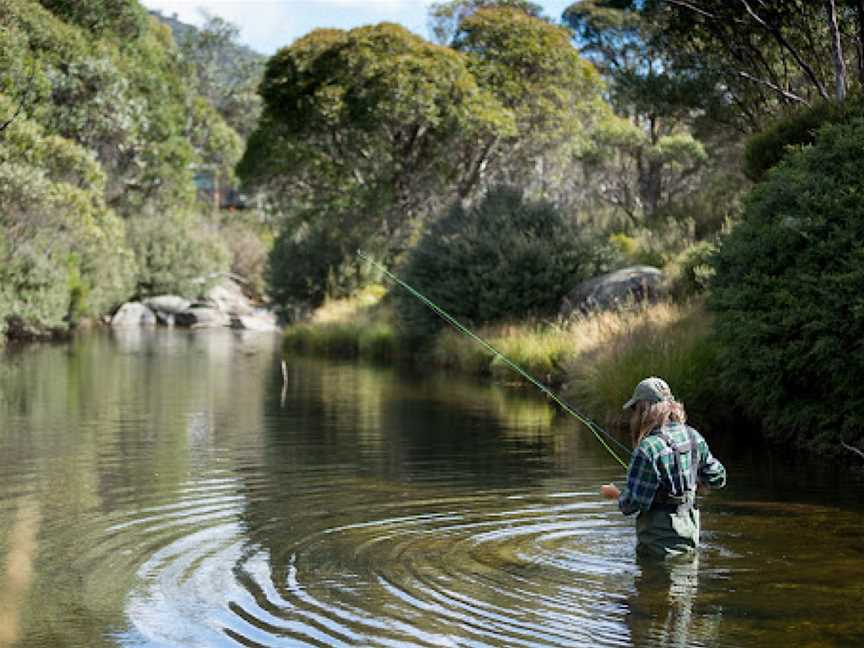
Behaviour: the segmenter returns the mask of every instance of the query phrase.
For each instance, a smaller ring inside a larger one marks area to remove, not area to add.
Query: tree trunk
[[[835,73],[835,97],[838,103],[843,101],[846,96],[846,68],[843,56],[842,47],[837,19],[836,5],[834,0],[825,0],[829,31],[831,39]]]
[[[857,0],[856,5],[856,12],[858,24],[857,62],[859,83],[864,87],[864,0]]]

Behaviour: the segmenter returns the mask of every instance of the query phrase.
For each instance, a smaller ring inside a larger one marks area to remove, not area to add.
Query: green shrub
[[[864,114],[864,105],[860,96],[847,99],[843,104],[826,101],[782,117],[762,132],[752,137],[746,144],[744,172],[752,180],[759,181],[790,152],[813,143],[817,132],[824,124],[844,122],[855,116]]]
[[[679,254],[675,259],[666,266],[665,270],[671,294],[677,299],[688,299],[704,293],[708,290],[711,280],[715,273],[711,260],[717,249],[716,244],[710,241],[702,241],[692,245]]]
[[[251,222],[240,218],[232,217],[230,221],[222,225],[220,234],[226,245],[231,257],[230,267],[231,272],[243,278],[246,282],[243,289],[252,295],[259,298],[263,296],[265,288],[265,275],[268,257],[273,245],[272,235],[266,228],[257,223]]]
[[[394,359],[397,352],[397,341],[396,332],[392,325],[386,322],[371,322],[360,329],[357,344],[358,356],[369,360],[382,361]]]
[[[613,254],[609,244],[590,241],[560,212],[549,202],[532,202],[524,200],[521,192],[511,188],[499,187],[491,190],[477,206],[466,210],[457,204],[441,219],[433,223],[410,254],[404,270],[405,280],[439,306],[467,324],[477,325],[507,319],[555,313],[564,294],[580,281],[606,270]],[[394,294],[397,306],[396,311],[409,337],[417,339],[431,335],[441,327],[442,320],[416,299],[399,288]]]
[[[206,288],[206,283],[214,279],[214,275],[229,270],[230,254],[215,229],[208,228],[199,217],[189,212],[175,211],[157,217],[144,215],[131,220],[128,225],[128,240],[138,262],[137,296],[144,296],[170,293],[192,298],[199,296]]]
[[[295,231],[283,230],[277,237],[269,256],[269,264],[266,275],[268,291],[275,304],[285,317],[290,320],[292,309],[301,305],[316,307],[321,305],[327,296],[331,269],[340,265],[344,261],[340,243],[328,231],[322,228],[302,227]]]
[[[831,450],[842,439],[860,443],[864,438],[864,356],[861,351],[864,334],[864,179],[860,168],[864,153],[864,117],[845,124],[828,126],[819,131],[815,145],[785,159],[748,197],[745,220],[726,237],[716,258],[711,304],[716,313],[725,383],[747,407],[764,421],[766,430],[777,439]]]
[[[0,156],[0,234],[5,243],[0,249],[0,286],[8,318],[14,315],[16,332],[27,335],[37,335],[48,330],[60,328],[79,317],[102,314],[128,295],[134,270],[131,254],[124,244],[124,226],[116,214],[105,205],[103,194],[106,179],[100,167],[85,149],[66,139],[48,134],[36,123],[19,117],[4,130]],[[0,93],[0,115],[10,114],[10,102]]]

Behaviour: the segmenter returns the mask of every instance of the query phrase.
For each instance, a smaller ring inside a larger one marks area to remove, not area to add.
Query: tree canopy
[[[391,23],[345,31],[317,30],[277,53],[268,63],[261,89],[265,109],[261,124],[251,138],[239,171],[248,182],[273,189],[271,195],[278,194],[285,219],[285,236],[301,239],[317,231],[316,241],[343,241],[330,259],[348,259],[358,245],[370,245],[386,254],[399,254],[422,225],[453,199],[469,201],[493,181],[535,166],[538,158],[553,150],[577,147],[593,108],[601,107],[599,77],[571,45],[566,31],[515,9],[479,9],[461,23],[458,49],[434,45]],[[338,231],[338,236],[321,234],[323,230]]]

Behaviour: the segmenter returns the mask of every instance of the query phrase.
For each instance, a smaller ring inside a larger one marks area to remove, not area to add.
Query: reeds
[[[652,375],[663,377],[691,410],[702,411],[709,407],[716,386],[712,381],[716,364],[716,350],[711,334],[711,320],[699,301],[686,304],[666,302],[580,316],[565,322],[536,321],[484,327],[474,331],[505,356],[544,383],[560,388],[566,397],[611,427],[621,423],[621,404],[628,399],[639,380]],[[384,289],[378,288],[349,299],[331,301],[316,312],[309,322],[289,328],[285,339],[286,349],[320,355],[390,360],[397,356],[401,345],[392,313],[380,303]],[[449,327],[442,330],[421,353],[424,365],[456,370],[462,373],[489,376],[500,382],[518,382],[522,379],[511,367],[470,338]]]

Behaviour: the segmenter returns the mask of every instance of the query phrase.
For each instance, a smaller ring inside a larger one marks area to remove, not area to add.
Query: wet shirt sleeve
[[[630,515],[642,510],[648,510],[652,503],[659,484],[659,477],[654,463],[640,446],[634,454],[629,467],[626,486],[619,497],[619,509],[626,515]]]
[[[699,441],[700,451],[700,456],[703,457],[698,473],[699,482],[706,485],[711,488],[723,488],[726,484],[726,470],[722,463],[713,456],[707,444],[702,437]]]

